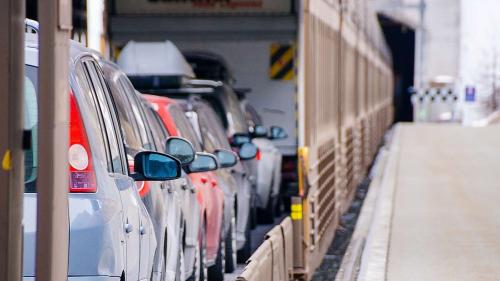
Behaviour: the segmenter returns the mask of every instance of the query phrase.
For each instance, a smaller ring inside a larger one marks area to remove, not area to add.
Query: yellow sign
[[[301,220],[303,215],[302,208],[302,204],[292,204],[291,207],[291,219],[294,220]]]
[[[270,78],[274,80],[291,80],[295,79],[295,48],[293,44],[279,44],[275,43],[271,45],[270,52]]]

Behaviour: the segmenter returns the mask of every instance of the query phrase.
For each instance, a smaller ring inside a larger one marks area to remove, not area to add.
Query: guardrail
[[[283,221],[268,232],[265,237],[265,241],[261,245],[248,260],[244,270],[240,276],[235,280],[242,281],[278,281],[293,280],[293,272],[294,268],[293,263],[293,227],[291,217],[287,217]]]

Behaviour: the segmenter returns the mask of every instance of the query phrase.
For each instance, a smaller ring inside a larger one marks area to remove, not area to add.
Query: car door
[[[118,114],[127,160],[133,161],[132,155],[143,150],[143,141],[146,137],[141,132],[141,126],[135,116],[133,107],[127,95],[130,90],[120,73],[110,68],[104,68],[104,73],[111,91],[112,97]],[[140,280],[148,279],[152,269],[155,250],[157,244],[152,219],[141,199],[139,202],[141,208],[139,212],[140,254],[139,277]],[[135,197],[140,200],[140,192],[147,195],[148,189],[147,182],[136,182]]]
[[[112,177],[114,178],[118,188],[123,208],[123,229],[125,233],[125,246],[126,276],[127,280],[139,280],[140,254],[140,222],[139,217],[140,205],[140,201],[135,188],[135,183],[131,178],[126,175],[126,158],[121,135],[118,118],[109,92],[100,68],[95,61],[90,59],[83,61],[88,77],[92,83],[96,96],[96,100],[100,110],[106,131],[106,135],[112,161],[113,171]]]

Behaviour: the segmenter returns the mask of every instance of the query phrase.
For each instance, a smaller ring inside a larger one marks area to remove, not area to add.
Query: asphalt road
[[[406,125],[401,127],[398,166],[396,173],[396,187],[387,274],[387,280],[500,280],[500,268],[497,263],[500,259],[500,127],[473,128],[458,126],[428,125]]]
[[[500,127],[496,126],[477,128],[440,124],[403,124],[395,131],[394,140],[391,146],[374,217],[363,253],[358,279],[362,281],[437,280],[500,280],[500,268],[498,264],[500,257],[500,191]]]

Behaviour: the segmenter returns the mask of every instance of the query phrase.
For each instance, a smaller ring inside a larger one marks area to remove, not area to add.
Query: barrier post
[[[294,256],[293,261],[293,265],[295,269],[303,270],[306,266],[304,257],[303,234],[303,222],[302,197],[291,197],[291,216],[293,228],[293,250]]]

